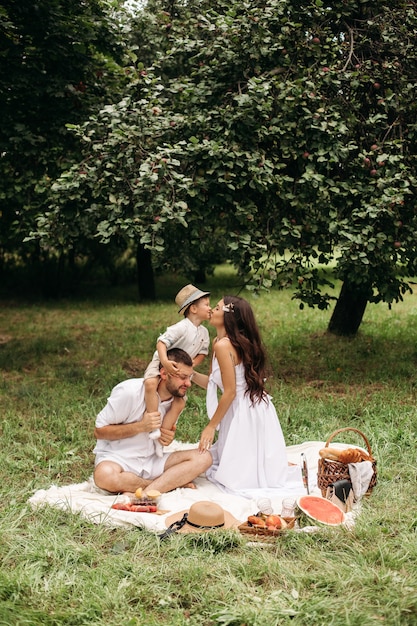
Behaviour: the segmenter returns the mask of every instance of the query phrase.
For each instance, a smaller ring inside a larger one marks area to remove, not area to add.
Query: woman
[[[207,478],[228,492],[242,494],[254,489],[281,488],[286,484],[288,466],[285,442],[275,408],[264,387],[266,357],[257,324],[250,304],[241,297],[225,296],[212,311],[210,322],[216,329],[217,335],[213,342],[213,357],[209,376],[195,372],[192,381],[207,390],[207,409],[210,422],[202,432],[198,448],[202,454],[209,449],[214,462],[207,472]],[[218,432],[217,442],[213,444],[216,428]],[[218,388],[222,393],[218,400]]]

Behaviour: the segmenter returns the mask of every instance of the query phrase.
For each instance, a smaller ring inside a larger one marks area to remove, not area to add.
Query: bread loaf
[[[328,447],[320,450],[319,454],[321,458],[337,461],[345,464],[354,463],[365,461],[373,461],[373,458],[366,452],[358,448],[353,448],[341,449]]]

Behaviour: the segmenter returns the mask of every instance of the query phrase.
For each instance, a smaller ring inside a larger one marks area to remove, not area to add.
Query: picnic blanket
[[[202,475],[195,480],[196,489],[186,488],[179,488],[161,495],[157,510],[165,512],[160,514],[134,512],[111,509],[113,503],[127,501],[127,495],[104,495],[98,491],[91,477],[83,483],[60,486],[52,485],[47,489],[39,489],[29,499],[30,505],[35,509],[40,506],[49,505],[79,514],[93,523],[104,524],[114,527],[139,527],[154,531],[160,531],[166,529],[165,518],[169,515],[189,508],[194,502],[205,500],[215,502],[231,513],[240,521],[244,521],[258,510],[257,501],[261,497],[269,497],[275,512],[280,513],[283,498],[292,497],[296,498],[307,493],[302,480],[300,459],[303,452],[306,458],[309,472],[309,486],[311,494],[322,495],[316,484],[319,451],[326,443],[317,441],[308,441],[297,445],[287,446],[287,453],[289,464],[289,480],[284,490],[268,489],[254,492],[248,489],[244,496],[231,495],[224,492]],[[188,444],[174,441],[167,450],[194,448],[198,444]],[[338,447],[345,448],[348,444],[338,444]]]

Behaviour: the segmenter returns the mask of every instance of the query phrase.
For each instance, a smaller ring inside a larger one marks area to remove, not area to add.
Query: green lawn
[[[270,360],[269,390],[272,394],[288,444],[325,439],[339,427],[351,426],[367,434],[378,463],[378,482],[353,530],[325,529],[313,534],[285,533],[271,546],[254,547],[231,531],[210,535],[175,536],[161,545],[152,532],[109,528],[90,524],[78,516],[47,507],[32,512],[26,501],[36,489],[86,480],[92,472],[94,419],[115,383],[131,376],[140,376],[153,351],[157,333],[178,319],[174,295],[187,281],[177,276],[158,281],[159,302],[138,305],[134,288],[90,290],[90,295],[70,301],[35,302],[7,299],[0,300],[0,412],[2,497],[0,503],[0,625],[191,626],[270,626],[277,625],[310,626],[417,625],[416,448],[417,295],[406,295],[404,302],[390,309],[385,305],[369,305],[358,336],[352,340],[325,334],[330,312],[298,309],[290,291],[274,291],[256,298],[245,291],[256,312]],[[195,387],[176,433],[180,440],[196,441],[205,422],[204,394]],[[238,293],[234,276],[221,267],[204,287],[212,291],[212,305],[226,293]]]

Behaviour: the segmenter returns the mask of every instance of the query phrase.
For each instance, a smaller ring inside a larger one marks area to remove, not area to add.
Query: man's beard
[[[185,390],[181,390],[183,389],[172,386],[171,387],[171,383],[169,379],[167,379],[166,384],[166,388],[169,393],[174,397],[178,397],[183,398],[186,394],[186,388]]]

